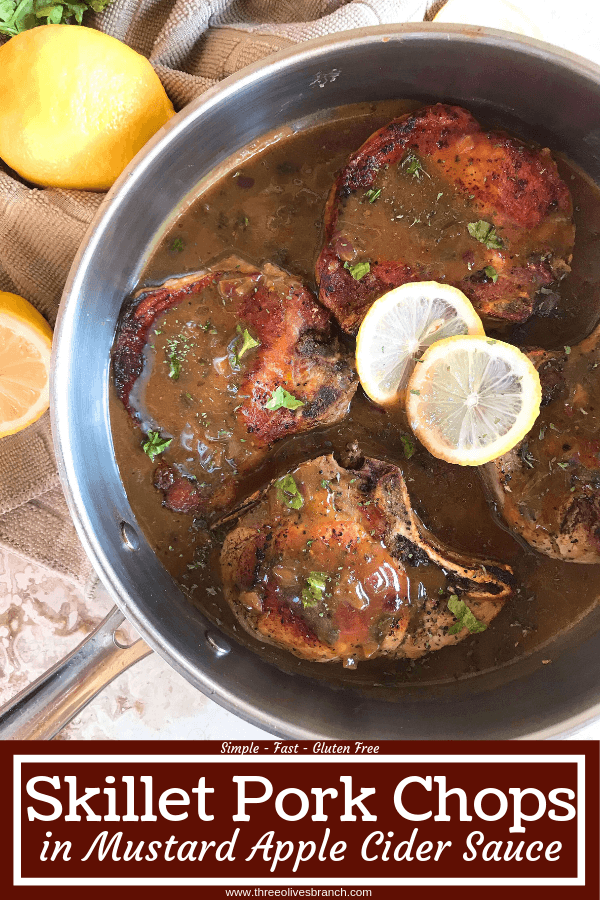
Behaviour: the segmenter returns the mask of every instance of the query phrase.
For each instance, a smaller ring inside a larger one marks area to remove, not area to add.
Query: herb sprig
[[[329,577],[326,573],[314,571],[308,575],[306,580],[307,584],[303,589],[301,594],[302,604],[304,608],[314,607],[322,600],[325,593]]]
[[[344,262],[344,268],[347,269],[354,280],[359,281],[370,272],[370,263],[367,261],[363,261],[351,266],[348,262]]]
[[[289,509],[298,509],[302,508],[304,501],[302,496],[292,475],[289,474],[279,479],[276,483],[277,500]]]
[[[456,617],[457,621],[455,624],[448,628],[448,634],[453,635],[459,633],[463,628],[467,627],[470,633],[478,633],[487,629],[486,625],[478,620],[464,601],[458,598],[457,594],[452,594],[448,600],[448,607],[452,614]]]
[[[147,435],[147,441],[144,442],[142,446],[143,451],[148,455],[152,462],[154,462],[156,456],[161,454],[168,448],[172,441],[172,438],[162,438],[159,431],[149,431]]]
[[[272,395],[268,402],[265,404],[265,408],[274,411],[283,408],[294,410],[299,408],[305,405],[304,402],[285,390],[279,385],[272,393]]]
[[[503,241],[496,232],[495,226],[483,220],[479,220],[476,222],[472,222],[467,224],[468,231],[471,236],[483,244],[489,249],[499,249],[504,246]]]
[[[40,25],[53,24],[82,24],[83,16],[88,9],[101,13],[113,0],[76,0],[72,3],[67,0],[13,0],[0,0],[0,34],[12,36]]]

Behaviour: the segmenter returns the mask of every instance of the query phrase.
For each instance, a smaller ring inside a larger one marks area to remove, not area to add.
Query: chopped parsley
[[[182,336],[167,339],[165,351],[169,365],[169,377],[174,380],[178,380],[181,372],[181,363],[191,348],[192,347]]]
[[[344,267],[348,270],[353,279],[359,281],[370,272],[370,263],[365,261],[364,262],[360,262],[352,266],[347,262],[344,263]]]
[[[162,438],[159,432],[149,431],[147,435],[147,441],[144,442],[142,446],[143,451],[150,457],[151,461],[154,461],[155,457],[161,454],[168,448],[172,441],[172,438]]]
[[[169,377],[174,380],[178,380],[180,374],[181,368],[181,363],[176,354],[176,351],[171,351],[168,355],[168,359],[170,364],[169,373]]]
[[[173,252],[182,252],[185,246],[184,241],[178,237],[173,240],[170,249]]]
[[[421,162],[415,154],[411,152],[409,152],[402,161],[401,166],[405,170],[407,174],[419,180],[422,174],[428,175],[423,168],[423,167]]]
[[[569,355],[571,352],[571,347],[565,344],[564,349],[565,354]]]
[[[404,452],[406,459],[410,459],[414,455],[415,451],[415,447],[412,441],[405,435],[401,435],[401,441],[403,446]]]
[[[317,605],[323,598],[329,578],[326,573],[314,571],[308,575],[306,580],[307,584],[303,589],[301,595],[302,604],[304,608],[313,607]]]
[[[371,188],[365,192],[365,198],[371,203],[375,202],[381,195],[381,188],[375,189]]]
[[[277,498],[282,504],[291,509],[300,509],[303,505],[303,499],[301,494],[292,475],[289,474],[279,479],[276,483]]]
[[[470,633],[478,633],[487,629],[486,625],[478,620],[470,609],[463,600],[459,599],[456,594],[452,594],[448,600],[448,608],[458,621],[448,629],[448,634],[453,635],[459,633],[463,628],[467,627]]]
[[[303,401],[300,400],[285,390],[279,385],[272,393],[272,395],[268,402],[265,404],[265,408],[274,411],[283,408],[294,410],[305,405]]]
[[[496,283],[498,279],[498,275],[497,272],[493,266],[486,266],[484,269],[485,275],[493,281],[493,283]]]
[[[238,333],[241,337],[242,342],[240,348],[234,353],[236,364],[239,364],[239,362],[246,352],[259,346],[260,346],[260,342],[251,335],[247,329],[242,329],[242,325],[238,325],[237,328]],[[235,340],[239,341],[239,338]]]
[[[504,246],[501,238],[497,235],[495,227],[491,224],[483,220],[480,220],[476,222],[468,223],[467,227],[470,235],[477,240],[485,245],[489,249],[498,249]]]

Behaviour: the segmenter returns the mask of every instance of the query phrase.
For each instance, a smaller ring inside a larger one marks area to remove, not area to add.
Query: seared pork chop
[[[233,257],[211,268],[139,292],[127,308],[117,338],[113,361],[117,394],[145,435],[145,449],[160,460],[155,473],[155,486],[163,491],[165,505],[178,512],[206,515],[227,506],[235,499],[238,477],[258,464],[274,441],[343,419],[358,383],[351,359],[332,332],[331,317],[300,282],[273,265],[265,264],[262,270]]]
[[[410,281],[435,280],[457,286],[469,297],[482,316],[522,323],[533,313],[537,291],[568,273],[574,241],[571,198],[548,149],[534,149],[501,132],[484,132],[470,113],[458,107],[436,104],[398,118],[372,135],[351,157],[333,185],[325,211],[325,243],[315,267],[320,299],[334,313],[344,330],[354,334],[373,301],[392,288]]]
[[[302,464],[290,474],[274,481],[242,516],[226,538],[221,552],[221,568],[226,597],[239,620],[251,634],[263,641],[284,648],[305,659],[322,662],[341,660],[347,665],[378,656],[414,658],[459,641],[469,634],[469,628],[460,625],[448,606],[460,598],[483,627],[493,619],[511,593],[511,568],[474,557],[470,559],[441,545],[416,519],[401,471],[394,465],[367,458],[360,469],[344,469],[329,455]]]
[[[535,549],[551,557],[582,563],[600,563],[600,325],[590,336],[578,345],[557,351],[532,350],[528,353],[539,371],[543,390],[543,410],[531,432],[515,449],[482,469],[483,477],[507,525]]]

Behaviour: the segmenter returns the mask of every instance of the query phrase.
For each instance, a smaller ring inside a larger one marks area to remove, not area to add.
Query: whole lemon
[[[97,30],[75,25],[43,25],[17,35],[0,47],[0,157],[23,178],[44,186],[100,191],[108,189],[132,158],[156,131],[176,113],[148,60],[118,40]]]

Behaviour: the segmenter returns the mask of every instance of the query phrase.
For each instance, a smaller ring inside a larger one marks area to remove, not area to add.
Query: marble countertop
[[[82,590],[47,570],[0,549],[0,706],[71,650],[111,609],[112,603],[105,591],[99,589],[93,601],[86,599]],[[117,678],[96,697],[58,736],[61,740],[184,739],[232,739],[270,737],[267,733],[225,710],[191,686],[156,653],[152,653]],[[581,729],[575,737],[579,739],[600,739],[600,721]]]

